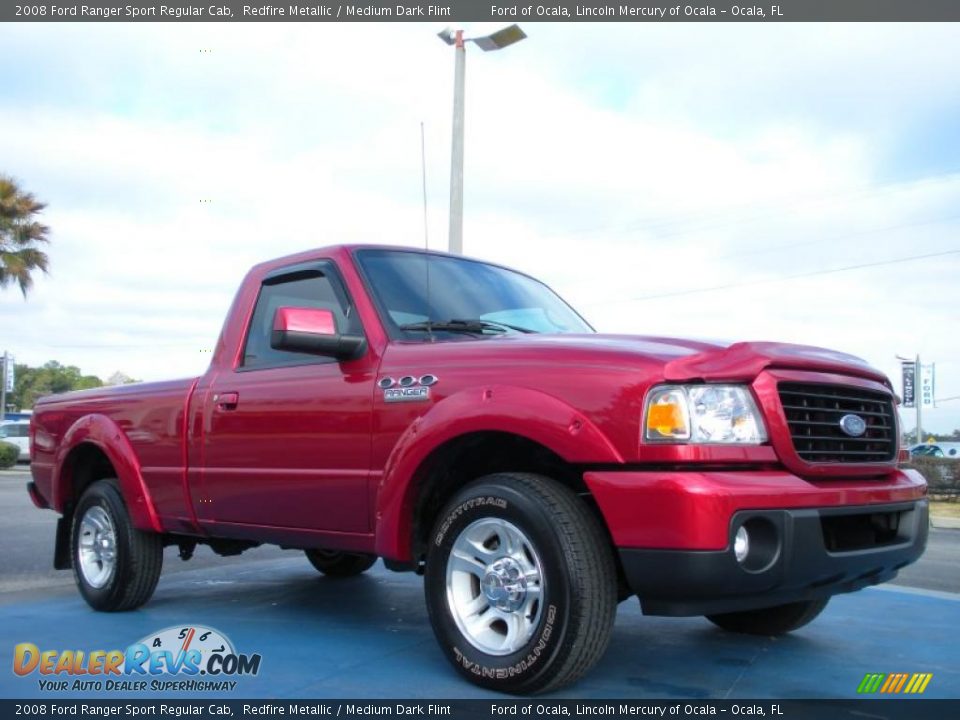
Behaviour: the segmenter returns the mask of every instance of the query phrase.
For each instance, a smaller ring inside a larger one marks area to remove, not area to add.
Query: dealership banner
[[[0,359],[0,364],[2,364],[2,370],[4,378],[6,392],[13,392],[15,387],[15,371],[14,356],[7,355],[2,359]]]
[[[935,407],[935,368],[934,364],[928,365],[921,364],[919,371],[920,401],[923,408],[931,408]]]
[[[0,21],[115,22],[150,22],[323,21],[358,22],[369,21],[508,22],[523,21],[712,22],[851,22],[855,21],[900,22],[960,21],[960,4],[954,0],[778,0],[754,4],[723,1],[665,2],[635,0],[571,2],[567,0],[549,2],[454,0],[427,2],[386,2],[382,0],[355,3],[308,0],[293,1],[231,0],[208,2],[133,0],[57,0],[50,2],[0,3]]]
[[[916,363],[912,361],[904,361],[902,364],[902,402],[901,406],[904,408],[914,408],[916,401]]]

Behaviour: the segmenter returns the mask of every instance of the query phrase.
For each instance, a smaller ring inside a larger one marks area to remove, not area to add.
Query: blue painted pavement
[[[118,650],[170,625],[204,625],[223,631],[241,653],[259,653],[263,660],[258,676],[239,678],[235,691],[195,693],[201,698],[502,698],[463,681],[442,656],[428,624],[420,577],[389,572],[379,564],[363,577],[332,581],[317,574],[299,552],[280,559],[185,571],[163,576],[152,602],[136,612],[117,614],[93,613],[77,594],[59,590],[29,601],[0,599],[0,652],[7,654],[0,675],[0,698],[152,697],[158,693],[47,692],[39,690],[37,673],[22,678],[12,673],[13,646],[28,641],[43,650]],[[702,618],[672,619],[643,617],[635,599],[621,604],[609,652],[586,678],[551,697],[577,699],[857,698],[856,688],[867,672],[934,673],[924,697],[960,698],[960,596],[887,587],[834,598],[819,620],[790,636],[776,639],[739,636],[721,631]]]

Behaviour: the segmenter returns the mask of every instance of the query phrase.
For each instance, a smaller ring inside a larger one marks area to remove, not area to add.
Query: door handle
[[[237,407],[239,399],[239,394],[236,392],[225,392],[214,395],[214,399],[217,409],[222,410],[232,410]]]

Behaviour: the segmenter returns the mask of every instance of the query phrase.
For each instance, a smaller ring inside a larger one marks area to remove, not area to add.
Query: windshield
[[[453,337],[497,335],[519,332],[554,333],[592,333],[592,329],[578,314],[547,286],[527,276],[499,267],[467,259],[407,251],[360,250],[356,256],[393,337],[414,340],[428,339],[432,335],[448,339]]]

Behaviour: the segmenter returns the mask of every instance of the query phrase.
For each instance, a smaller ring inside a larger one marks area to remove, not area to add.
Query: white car
[[[29,421],[7,421],[0,424],[0,441],[12,444],[19,448],[19,452],[18,461],[25,462],[29,462]]]

